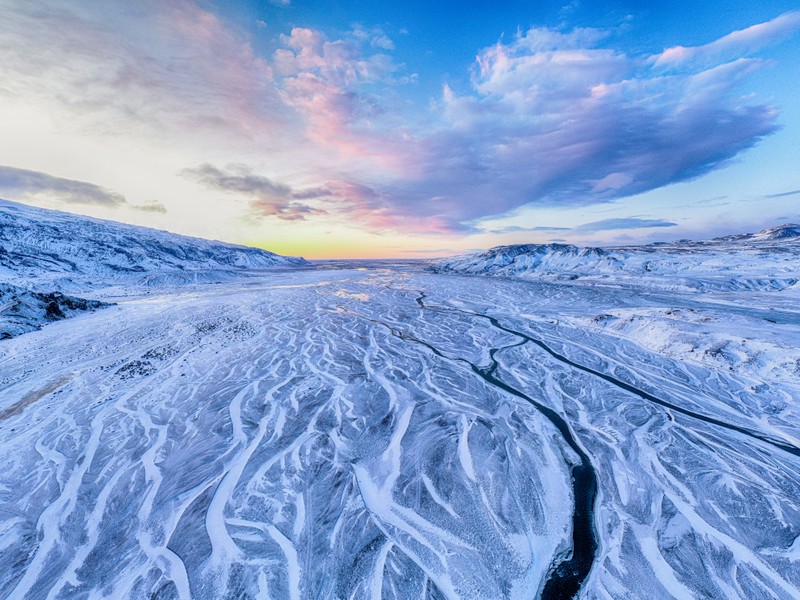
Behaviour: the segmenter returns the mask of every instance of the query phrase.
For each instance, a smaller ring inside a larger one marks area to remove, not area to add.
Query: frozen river
[[[106,291],[114,305],[0,343],[0,597],[25,598],[571,598],[773,598],[800,598],[800,409],[796,382],[711,366],[582,324],[614,311],[690,310],[717,323],[736,318],[753,328],[800,339],[798,314],[790,302],[777,311],[732,297],[641,295],[624,288],[530,282],[426,273],[412,265],[377,264],[280,272],[222,285]]]

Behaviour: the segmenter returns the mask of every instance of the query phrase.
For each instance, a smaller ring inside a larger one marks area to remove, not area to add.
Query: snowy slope
[[[44,293],[39,293],[9,284],[0,283],[0,341],[30,331],[38,329],[45,324],[73,316],[88,311],[92,311],[108,305],[98,301],[79,298],[62,294],[58,292]]]
[[[230,273],[235,271],[301,266],[307,264],[303,258],[283,257],[265,250],[188,237],[151,229],[73,215],[0,200],[0,281],[30,282],[37,287],[46,281],[45,287],[72,289],[71,282],[80,281],[93,284],[118,282],[151,284],[176,283],[229,279]]]
[[[595,314],[564,314],[561,319],[575,327],[635,342],[640,346],[659,355],[701,365],[711,370],[723,370],[752,378],[762,382],[779,382],[793,385],[800,391],[800,346],[798,342],[800,331],[800,315],[791,323],[776,323],[767,312],[730,311],[718,306],[701,306],[673,308],[668,300],[657,306],[620,307],[599,311]]]
[[[773,291],[796,287],[800,278],[800,226],[790,224],[756,233],[732,236],[701,242],[682,241],[671,244],[601,248],[584,248],[563,244],[499,246],[482,253],[451,257],[435,262],[430,268],[435,272],[443,272],[557,280],[580,280],[616,284],[623,282],[641,287],[663,290],[756,290]]]
[[[141,293],[140,288],[156,289],[169,285],[230,282],[264,269],[291,268],[308,265],[303,258],[284,257],[264,250],[183,236],[156,230],[89,218],[0,200],[0,340],[37,329],[51,322],[108,305],[86,297],[111,297]]]

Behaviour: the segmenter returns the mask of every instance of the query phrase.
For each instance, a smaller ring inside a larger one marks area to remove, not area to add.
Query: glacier
[[[492,269],[481,255],[436,261],[305,262],[237,251],[207,241],[195,254],[172,246],[191,242],[168,234],[129,229],[6,203],[0,211],[26,220],[23,229],[1,228],[0,281],[35,294],[62,293],[99,304],[0,341],[0,560],[0,598],[644,598],[797,598],[800,594],[800,310],[796,283],[800,250],[790,230],[698,243],[601,251],[625,256],[621,266],[587,249],[531,247],[511,250],[517,256],[566,252],[570,257],[524,259],[545,269]],[[80,244],[39,246],[37,241],[56,217],[81,231]],[[111,258],[130,245],[127,235],[160,242],[136,246],[134,271],[114,268],[128,263],[81,254],[81,247]]]

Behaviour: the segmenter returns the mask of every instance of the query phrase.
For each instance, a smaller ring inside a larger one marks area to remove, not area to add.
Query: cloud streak
[[[487,233],[496,234],[516,233],[527,232],[546,232],[569,231],[573,228],[567,227],[543,226],[528,227],[512,225],[496,229],[487,230]]]
[[[152,202],[144,204],[131,206],[132,209],[142,212],[148,213],[165,214],[168,212],[166,208],[163,204],[156,202]]]
[[[579,226],[574,229],[575,231],[590,232],[619,230],[628,229],[676,227],[679,224],[662,219],[646,219],[635,217],[628,218],[611,218],[590,222]]]
[[[181,174],[210,189],[243,195],[249,198],[251,207],[260,217],[274,217],[288,221],[305,220],[307,216],[315,214],[324,214],[325,211],[294,200],[301,199],[305,200],[330,195],[327,189],[316,189],[293,191],[289,186],[275,182],[264,176],[254,174],[249,168],[243,165],[233,165],[224,170],[210,164],[203,164],[196,168],[184,169]]]
[[[113,207],[117,207],[126,203],[125,197],[96,184],[53,176],[45,173],[6,166],[0,166],[0,194],[15,200],[40,199],[55,201],[70,204],[80,204]]]
[[[587,223],[574,227],[540,226],[526,227],[513,225],[497,229],[487,230],[486,233],[497,234],[537,232],[594,232],[630,229],[671,227],[677,226],[679,224],[662,219],[646,219],[638,217],[628,217],[624,218],[610,218]]]
[[[758,24],[733,32],[705,45],[691,47],[677,46],[669,48],[649,59],[656,67],[677,68],[700,65],[707,66],[735,59],[743,54],[754,52],[765,46],[770,45],[788,38],[800,29],[800,10],[785,13],[767,22]]]
[[[800,189],[796,189],[798,190],[794,190],[778,193],[767,195],[765,197],[770,199],[786,197],[796,195],[800,195]]]

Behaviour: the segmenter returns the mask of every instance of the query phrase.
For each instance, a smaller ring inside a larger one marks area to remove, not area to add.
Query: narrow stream
[[[447,355],[431,344],[407,334],[385,322],[369,318],[341,307],[347,313],[385,327],[394,337],[424,346],[437,356],[449,361],[462,363],[488,384],[531,404],[557,429],[567,444],[580,459],[580,463],[571,466],[571,482],[574,501],[572,520],[572,545],[568,551],[557,557],[538,596],[543,600],[566,600],[574,598],[582,587],[592,568],[598,548],[594,509],[598,491],[598,477],[587,453],[577,441],[567,421],[558,413],[495,376],[499,364],[495,357],[498,352],[529,343],[534,344],[556,360],[573,368],[599,378],[619,388],[672,411],[740,434],[796,456],[800,456],[800,448],[758,432],[723,421],[673,404],[612,376],[576,362],[557,352],[541,340],[501,324],[496,318],[488,315],[452,307],[432,307],[425,303],[426,293],[418,290],[398,290],[417,294],[415,300],[420,309],[461,315],[486,320],[495,328],[522,340],[504,347],[490,348],[489,353],[491,363],[488,368],[483,368],[466,359]]]
[[[522,342],[499,348],[492,348],[489,353],[492,363],[488,369],[482,369],[473,363],[464,359],[456,359],[469,365],[472,371],[491,385],[528,402],[552,423],[572,450],[580,457],[581,462],[571,467],[571,479],[574,502],[572,521],[572,551],[551,568],[540,596],[541,600],[569,600],[576,596],[592,568],[598,545],[594,517],[594,506],[598,489],[598,477],[588,455],[578,443],[565,419],[555,411],[499,379],[494,374],[498,365],[495,356],[497,352],[535,340],[503,327],[491,317],[485,317],[497,328],[521,338]],[[427,306],[424,301],[426,296],[425,292],[418,292],[416,302],[422,309],[448,311]],[[452,309],[452,311],[471,316],[484,316],[477,313]],[[425,344],[441,357],[445,355]]]
[[[648,401],[689,417],[741,434],[793,455],[800,457],[800,448],[753,430],[726,422],[710,416],[694,412],[678,405],[673,404],[612,376],[575,362],[568,358],[558,353],[542,341],[502,325],[494,318],[487,315],[462,311],[458,312],[484,318],[490,321],[495,327],[513,335],[521,337],[540,348],[557,360],[574,368],[599,378],[619,388],[636,395]]]
[[[594,527],[594,502],[597,492],[597,477],[587,455],[576,442],[567,424],[561,416],[551,409],[538,403],[523,393],[494,376],[497,366],[495,355],[499,350],[522,345],[518,343],[504,348],[492,348],[489,353],[492,363],[490,369],[484,370],[469,362],[471,369],[489,383],[531,403],[553,423],[573,450],[581,457],[581,464],[572,467],[573,490],[575,501],[573,520],[573,555],[553,568],[542,592],[541,599],[572,598],[578,592],[591,567],[597,547],[596,533]],[[673,404],[612,376],[576,362],[557,352],[541,340],[503,325],[496,318],[480,313],[449,307],[430,307],[425,304],[426,292],[412,290],[419,295],[414,299],[421,309],[455,313],[487,320],[493,327],[522,339],[524,343],[532,343],[560,362],[578,370],[594,376],[652,403],[697,420],[741,434],[795,456],[800,456],[800,448],[753,430],[726,422]]]
[[[594,505],[598,488],[597,474],[587,454],[577,442],[567,422],[555,411],[499,379],[494,375],[497,365],[495,354],[501,350],[521,345],[529,341],[522,336],[522,341],[508,346],[490,349],[492,364],[488,369],[484,369],[464,358],[450,357],[431,344],[402,332],[388,323],[358,314],[340,305],[339,309],[351,315],[385,327],[394,337],[424,346],[437,356],[449,361],[462,363],[487,383],[531,404],[554,425],[569,446],[579,457],[581,462],[571,466],[571,481],[574,503],[572,522],[572,545],[561,561],[552,566],[539,597],[543,600],[568,600],[574,598],[582,586],[592,567],[598,546],[597,535],[594,524]],[[427,310],[440,310],[424,305],[425,292],[417,292],[421,294],[416,300],[420,307]]]

